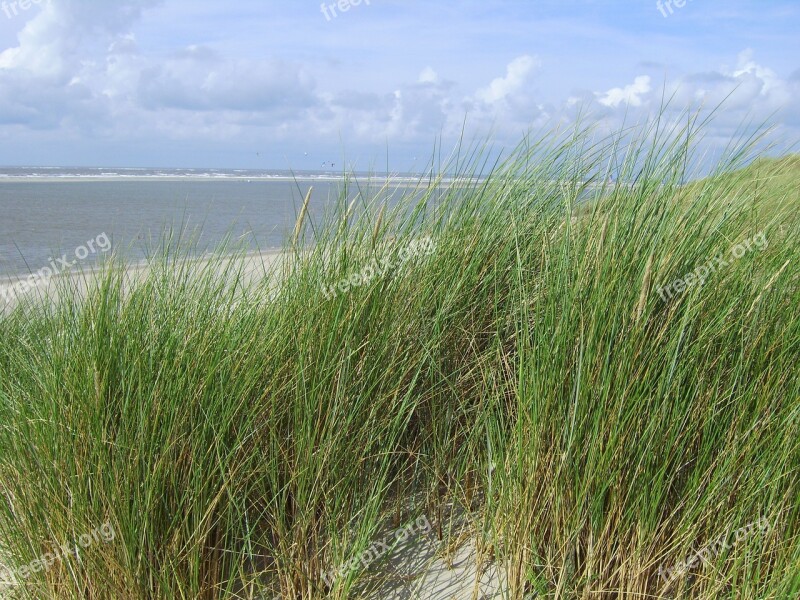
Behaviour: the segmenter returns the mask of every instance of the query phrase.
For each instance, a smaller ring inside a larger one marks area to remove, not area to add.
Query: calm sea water
[[[253,249],[279,248],[292,231],[305,194],[310,186],[314,187],[309,213],[316,220],[334,203],[342,184],[333,173],[302,173],[298,182],[287,179],[290,174],[278,172],[232,171],[72,169],[0,169],[0,277],[35,272],[66,252],[73,258],[76,250],[105,232],[116,251],[133,261],[145,259],[169,227],[198,235],[197,252],[215,248],[226,236],[240,239]],[[102,253],[98,251],[80,261],[81,266],[91,267]],[[177,176],[192,177],[181,181],[168,180]],[[35,180],[47,176],[47,181]]]

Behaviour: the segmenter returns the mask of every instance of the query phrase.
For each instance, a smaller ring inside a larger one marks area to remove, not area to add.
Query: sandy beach
[[[59,287],[65,284],[68,289],[83,293],[96,282],[103,271],[100,267],[82,269],[78,267],[47,279],[35,279],[35,285],[26,291],[18,291],[20,285],[28,278],[22,275],[0,278],[0,313],[11,311],[21,300],[34,296],[39,296],[54,301],[58,299]],[[281,250],[247,253],[243,258],[241,264],[242,282],[247,285],[253,284],[267,277],[275,277],[284,254]],[[152,269],[146,262],[138,262],[125,267],[125,277],[129,286],[142,281]],[[209,256],[187,259],[198,271],[202,271],[211,263],[219,264],[219,270],[223,271],[226,260],[224,256],[209,257]]]

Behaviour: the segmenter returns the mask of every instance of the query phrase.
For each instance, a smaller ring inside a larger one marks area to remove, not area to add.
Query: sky
[[[800,2],[796,0],[481,0],[224,0],[0,0],[0,165],[218,168],[319,169],[323,162],[345,164],[356,170],[386,169],[409,172],[428,161],[439,140],[445,151],[464,133],[469,140],[485,140],[498,147],[513,147],[527,133],[572,123],[580,113],[608,131],[655,116],[669,97],[668,115],[687,109],[706,111],[720,107],[706,133],[708,143],[725,143],[745,122],[770,123],[784,147],[795,148],[800,136]]]

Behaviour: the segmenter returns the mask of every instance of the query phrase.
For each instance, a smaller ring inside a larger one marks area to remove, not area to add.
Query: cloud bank
[[[67,140],[89,147],[94,143],[123,145],[135,139],[161,144],[186,143],[222,147],[235,143],[256,144],[268,139],[270,145],[294,144],[331,149],[341,143],[363,149],[393,143],[411,153],[430,146],[435,136],[457,138],[466,119],[471,131],[512,145],[525,130],[572,118],[577,105],[611,127],[630,118],[643,118],[658,111],[665,96],[674,107],[715,107],[724,101],[725,109],[717,123],[721,136],[748,118],[758,121],[775,114],[792,136],[800,132],[800,68],[786,77],[759,61],[755,51],[743,47],[733,66],[667,76],[657,63],[640,64],[640,72],[625,81],[620,75],[603,90],[574,88],[574,93],[559,100],[542,81],[542,74],[561,68],[550,58],[526,52],[489,63],[496,75],[467,78],[451,69],[420,60],[415,71],[395,77],[394,84],[377,90],[374,85],[338,85],[319,81],[323,62],[299,51],[292,56],[273,54],[241,58],[208,41],[143,47],[135,31],[144,14],[165,4],[157,0],[126,0],[105,4],[75,0],[52,0],[31,16],[18,33],[16,44],[0,53],[0,138],[34,149],[35,144]],[[13,152],[0,151],[0,162],[15,164]],[[412,69],[416,59],[406,59]]]

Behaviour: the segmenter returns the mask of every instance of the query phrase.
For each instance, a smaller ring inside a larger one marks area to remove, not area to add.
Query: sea
[[[217,250],[225,240],[238,248],[265,251],[281,248],[293,230],[306,194],[313,187],[308,216],[317,223],[342,194],[349,200],[359,189],[351,183],[355,177],[364,192],[378,191],[386,185],[387,175],[349,173],[347,177],[334,171],[303,172],[228,169],[131,169],[42,167],[30,168],[0,168],[0,278],[32,273],[55,263],[65,254],[78,257],[81,267],[91,268],[103,257],[107,238],[116,253],[131,262],[141,262],[156,253],[168,234],[185,242],[185,252],[200,254]],[[391,174],[387,199],[391,202],[423,177],[415,174]]]

